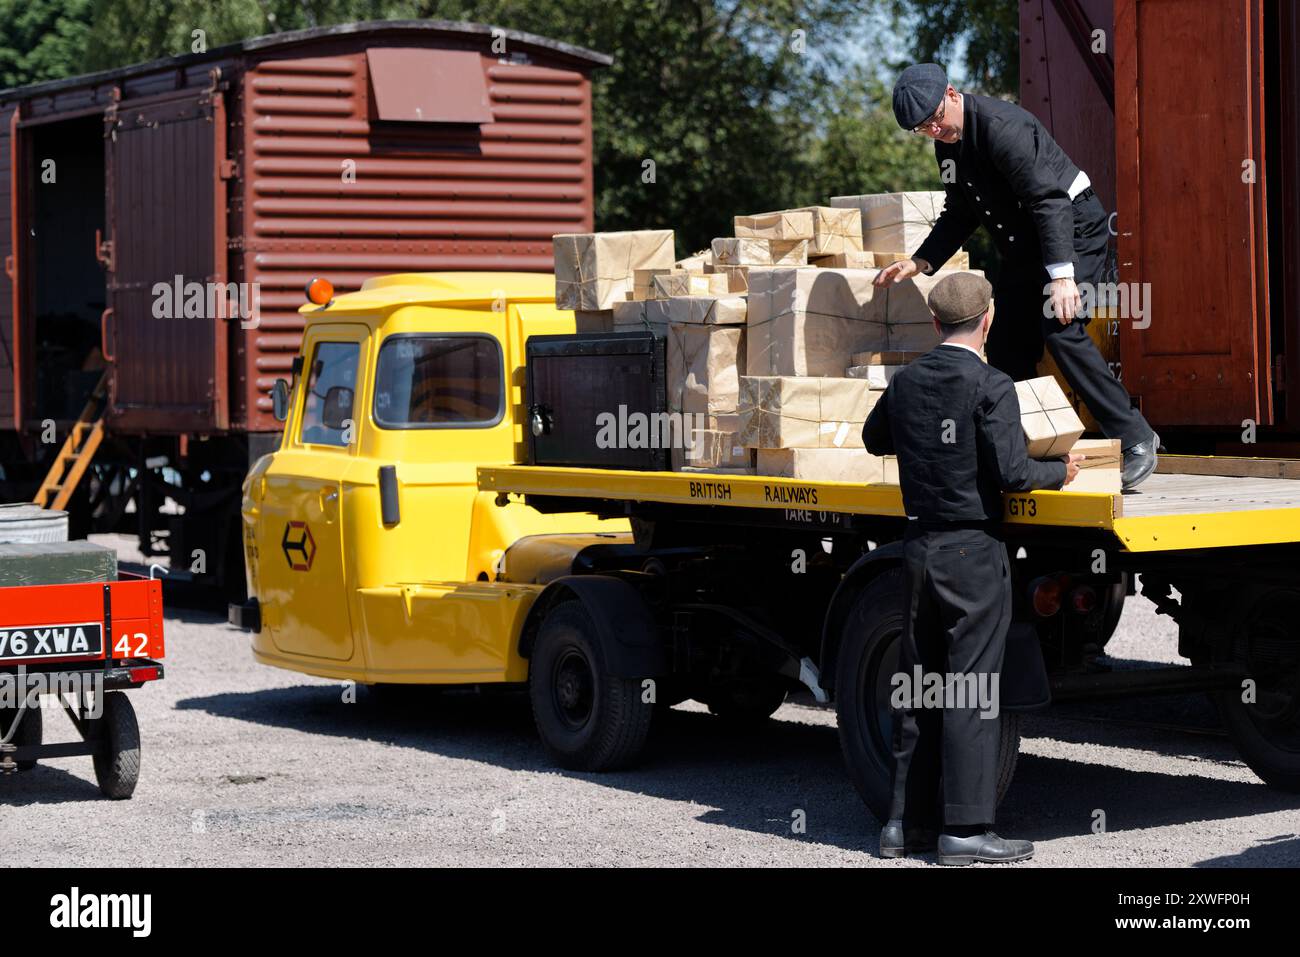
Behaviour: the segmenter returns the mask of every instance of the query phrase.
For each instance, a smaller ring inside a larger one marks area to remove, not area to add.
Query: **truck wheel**
[[[759,724],[769,719],[784,702],[787,695],[786,682],[772,676],[762,676],[757,678],[729,682],[710,691],[706,703],[711,713],[729,722],[747,725]]]
[[[1294,632],[1296,615],[1300,615],[1300,595],[1288,593],[1285,598],[1259,602],[1256,614],[1248,616],[1236,646],[1237,656],[1253,682],[1254,702],[1244,702],[1245,687],[1233,686],[1214,695],[1221,719],[1247,765],[1268,785],[1285,791],[1300,792],[1300,641]]]
[[[862,590],[845,621],[841,635],[836,678],[836,704],[839,735],[848,773],[864,802],[882,824],[887,821],[891,804],[894,761],[892,751],[891,679],[898,669],[899,644],[904,626],[904,577],[901,568],[882,572]],[[1001,713],[996,795],[999,804],[1009,788],[1019,753],[1019,716],[1011,711]]]
[[[654,706],[642,702],[640,682],[635,679],[614,677],[607,673],[601,644],[589,615],[578,601],[567,601],[552,608],[542,622],[532,651],[529,673],[529,691],[535,723],[546,750],[559,765],[572,770],[599,771],[625,767],[635,762],[647,740]]]
[[[140,742],[138,725],[133,708],[125,693],[116,691],[104,694],[103,715],[93,722],[99,737],[99,749],[93,757],[96,779],[102,793],[110,799],[126,799],[132,796],[138,781],[140,766]]]
[[[43,715],[39,707],[30,707],[23,713],[21,723],[14,732],[11,743],[17,746],[40,746],[43,741]],[[0,736],[9,731],[18,715],[17,709],[2,709],[0,713]],[[27,771],[36,767],[38,762],[34,759],[16,762],[18,770]]]

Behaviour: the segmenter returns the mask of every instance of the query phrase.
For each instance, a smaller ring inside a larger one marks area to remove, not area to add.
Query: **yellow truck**
[[[359,291],[302,307],[308,322],[292,383],[277,381],[273,399],[285,426],[281,447],[255,463],[244,482],[242,512],[249,599],[229,610],[232,622],[253,631],[253,653],[260,663],[370,685],[526,685],[541,741],[559,765],[599,771],[635,763],[658,709],[692,698],[732,721],[762,721],[796,689],[835,708],[848,774],[874,814],[886,814],[891,770],[890,709],[904,609],[900,560],[904,517],[899,488],[746,475],[551,467],[526,464],[525,340],[535,334],[572,332],[574,314],[556,309],[548,274],[400,274],[368,280]],[[1082,697],[1209,691],[1245,760],[1268,784],[1300,791],[1300,481],[1286,462],[1262,479],[1260,460],[1187,459],[1179,472],[1240,472],[1239,476],[1159,473],[1132,496],[1044,491],[1006,496],[1006,531],[1016,585],[1016,618],[999,687],[1002,724],[999,795],[1015,769],[1019,712]],[[1190,664],[1164,668],[1116,668],[1102,654],[1139,572],[1145,596],[1179,625],[1178,651]]]

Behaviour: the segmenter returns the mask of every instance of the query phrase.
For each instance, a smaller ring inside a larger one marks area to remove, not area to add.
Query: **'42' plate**
[[[0,661],[7,661],[27,659],[90,657],[101,655],[103,650],[102,622],[12,627],[0,627]]]

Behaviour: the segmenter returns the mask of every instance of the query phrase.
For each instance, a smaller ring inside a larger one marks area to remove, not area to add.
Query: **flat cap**
[[[945,70],[937,64],[925,63],[909,66],[899,75],[893,90],[893,109],[897,121],[903,129],[911,130],[931,117],[938,109],[949,82]]]
[[[928,304],[930,310],[941,324],[954,325],[974,319],[988,310],[993,292],[991,284],[982,276],[969,272],[960,272],[940,280],[929,293]]]

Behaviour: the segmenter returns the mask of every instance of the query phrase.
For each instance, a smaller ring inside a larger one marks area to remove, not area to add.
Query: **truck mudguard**
[[[591,617],[603,650],[608,671],[614,677],[635,678],[662,676],[670,672],[670,658],[652,612],[639,592],[629,583],[616,577],[597,575],[579,575],[559,578],[549,584],[533,604],[521,632],[519,651],[523,658],[530,657],[533,642],[547,611],[557,603],[568,600],[578,600]]]

